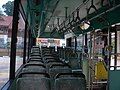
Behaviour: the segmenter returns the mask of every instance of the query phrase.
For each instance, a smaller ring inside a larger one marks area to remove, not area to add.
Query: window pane
[[[3,12],[3,14],[0,14],[0,90],[1,90],[1,89],[9,79],[10,62],[10,54],[11,44],[10,46],[11,42],[11,38],[12,26],[12,21],[13,17],[9,15],[9,14],[13,14],[11,13],[8,14],[8,13]],[[13,8],[13,2],[14,4],[13,0],[12,0],[8,3],[11,3],[11,8]],[[5,4],[10,0],[4,0],[6,1],[2,4]],[[0,6],[1,12],[2,11],[4,11],[2,7],[1,9],[2,6]],[[0,5],[3,3],[1,1],[1,4]],[[6,10],[8,9],[3,8]]]
[[[25,27],[25,23],[20,13],[19,14],[19,19],[18,23],[19,21],[18,26],[17,38],[17,42],[16,53],[16,71],[23,63],[23,56],[24,42],[24,33],[25,29],[24,31]]]

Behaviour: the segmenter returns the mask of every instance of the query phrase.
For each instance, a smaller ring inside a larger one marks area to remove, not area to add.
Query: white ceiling
[[[86,0],[86,2],[88,2],[83,4],[83,0],[60,0],[53,14],[53,16],[50,20],[47,26],[45,31],[50,31],[50,28],[49,26],[52,26],[54,22],[55,25],[57,25],[57,20],[58,16],[60,19],[60,23],[62,23],[65,19],[65,7],[68,7],[68,11],[67,15],[71,15],[73,11],[74,11],[79,7],[80,7],[79,11],[79,15],[81,19],[87,16],[87,10],[91,5],[91,0]],[[97,9],[101,7],[101,0],[93,0],[94,2],[94,4]],[[95,10],[96,9],[91,8],[89,14],[93,13]],[[77,14],[75,12],[75,18]],[[51,28],[52,31],[54,29],[52,28]],[[104,2],[105,4],[107,3],[105,2]]]
[[[50,31],[50,27],[48,27],[54,24],[52,23],[57,24],[57,18],[60,18],[60,23],[62,23],[65,19],[65,7],[68,7],[67,11],[68,10],[67,16],[68,15],[70,15],[80,4],[84,1],[82,0],[60,0],[54,12],[53,16],[49,22],[47,28],[46,26],[46,31]]]

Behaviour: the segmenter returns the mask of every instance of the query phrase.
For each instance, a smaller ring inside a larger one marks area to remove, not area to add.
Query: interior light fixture
[[[50,28],[49,24],[47,27]]]
[[[85,20],[86,21],[82,21],[80,24],[80,28],[83,30],[85,30],[89,28],[90,26],[90,22]]]

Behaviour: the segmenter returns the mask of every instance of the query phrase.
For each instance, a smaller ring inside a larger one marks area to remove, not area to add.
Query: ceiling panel
[[[61,18],[59,19],[61,24],[65,19],[65,7],[68,7],[67,11],[67,15],[70,15],[77,7],[83,3],[83,0],[60,0],[53,14],[53,16],[50,20],[47,26],[45,31],[48,32],[52,30],[53,28],[49,26],[53,26],[54,23],[56,27],[57,21],[58,23],[57,18]],[[51,30],[51,28],[52,28],[52,29]]]

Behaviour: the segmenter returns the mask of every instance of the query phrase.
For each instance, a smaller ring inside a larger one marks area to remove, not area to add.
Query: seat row
[[[31,49],[31,53],[30,58],[27,62],[23,67],[17,79],[16,84],[16,90],[86,90],[86,86],[85,77],[83,73],[73,73],[71,67],[64,62],[60,61],[60,60],[55,58],[51,53],[49,49],[44,48],[44,50],[40,50],[39,47],[34,47]]]

